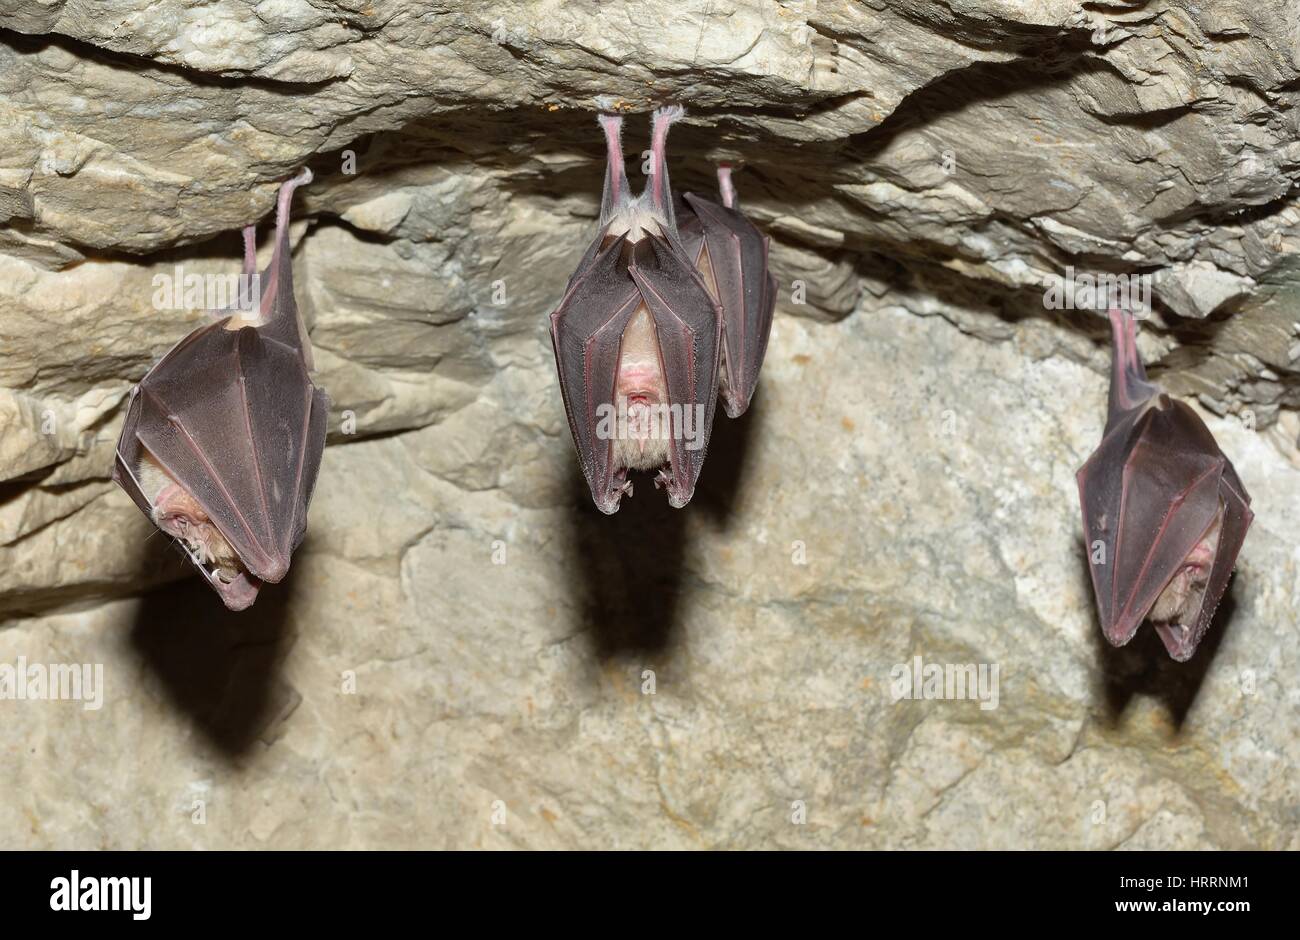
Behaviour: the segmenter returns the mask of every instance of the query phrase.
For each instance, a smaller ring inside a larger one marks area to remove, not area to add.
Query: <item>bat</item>
[[[249,310],[230,309],[214,312],[215,321],[196,329],[165,354],[130,393],[112,477],[161,531],[174,538],[230,610],[243,610],[253,603],[263,582],[278,583],[288,571],[291,556],[305,535],[306,517],[325,443],[329,398],[311,382],[312,351],[294,299],[288,228],[293,190],[311,181],[311,171],[306,168],[278,191],[275,241],[269,266],[256,276],[256,225],[245,227],[243,275],[255,279],[261,293]]]
[[[1180,663],[1191,658],[1209,628],[1253,518],[1249,496],[1231,464],[1204,423],[1192,409],[1149,382],[1136,347],[1136,324],[1130,313],[1112,308],[1109,313],[1112,331],[1112,369],[1107,422],[1102,442],[1077,473],[1084,528],[1088,538],[1091,576],[1104,635],[1115,647],[1128,643],[1146,618],[1151,621],[1171,657]]]
[[[691,500],[704,459],[720,387],[728,415],[737,416],[747,408],[765,351],[775,299],[775,281],[767,271],[767,242],[737,210],[728,167],[719,171],[724,206],[691,196],[675,204],[666,165],[668,128],[685,114],[679,105],[659,109],[653,114],[648,184],[640,195],[633,196],[625,173],[621,142],[622,118],[612,115],[599,116],[608,151],[599,228],[551,317],[551,335],[566,412],[582,468],[596,506],[604,513],[616,513],[623,496],[633,494],[628,472],[657,470],[655,485],[666,490],[670,506],[682,508]],[[681,208],[683,228],[676,221]]]
[[[721,205],[692,193],[683,195],[685,211],[679,214],[679,233],[688,257],[692,259],[723,314],[723,338],[720,379],[724,409],[729,418],[738,418],[748,409],[767,347],[776,299],[776,280],[768,268],[769,240],[740,212],[729,166],[723,164],[717,169]]]

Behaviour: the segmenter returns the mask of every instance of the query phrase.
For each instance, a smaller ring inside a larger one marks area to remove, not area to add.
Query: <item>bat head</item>
[[[613,439],[614,462],[617,469],[652,470],[669,463],[670,423],[667,407],[669,399],[657,334],[649,311],[642,304],[624,328],[619,347],[618,369],[615,387],[616,415],[622,419]]]
[[[195,498],[177,483],[168,479],[154,498],[151,517],[160,530],[181,542],[199,565],[212,565],[214,573],[225,581],[230,582],[243,567],[237,552]],[[151,464],[158,466],[156,459],[146,452],[145,459],[140,466],[141,475],[148,475],[146,468]]]
[[[1222,501],[1209,528],[1181,563],[1147,614],[1171,657],[1178,661],[1185,661],[1191,657],[1209,624],[1209,618],[1201,618],[1202,611],[1207,611],[1211,618],[1218,599],[1208,604],[1206,596],[1217,557],[1223,526],[1224,508]]]
[[[254,603],[261,582],[248,571],[238,553],[197,499],[173,479],[156,457],[146,449],[142,450],[135,477],[152,504],[151,518],[163,533],[172,537],[218,594],[229,609],[242,610]]]

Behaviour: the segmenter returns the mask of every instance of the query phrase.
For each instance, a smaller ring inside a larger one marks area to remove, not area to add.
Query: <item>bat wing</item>
[[[141,389],[155,373],[177,367],[183,368],[189,355],[186,351],[213,329],[220,329],[218,324],[213,325],[193,332],[174,347],[154,367],[138,387],[132,389],[122,431],[119,438],[112,475],[113,480],[126,492],[141,511],[152,521],[152,505],[136,475],[135,468],[139,467],[145,451],[139,432],[145,401],[141,394]],[[182,549],[186,555],[218,594],[229,609],[237,611],[248,608],[256,599],[261,582],[242,570],[231,583],[223,581],[208,567]],[[181,544],[173,539],[174,544]]]
[[[625,475],[614,468],[613,436],[599,434],[602,407],[613,408],[622,334],[642,300],[636,285],[630,278],[624,256],[626,237],[619,237],[601,249],[601,237],[596,238],[570,281],[565,296],[551,318],[551,333],[565,407],[581,465],[597,507],[606,513],[616,512],[625,486]]]
[[[1180,662],[1189,658],[1205,634],[1226,586],[1252,516],[1248,497],[1233,468],[1200,418],[1187,405],[1160,394],[1149,406],[1134,408],[1112,423],[1103,442],[1077,474],[1085,528],[1088,535],[1092,578],[1104,633],[1114,646],[1127,643],[1192,553],[1219,523],[1220,528],[1207,578],[1199,588],[1193,587],[1186,610],[1177,623],[1157,625],[1169,653]]]
[[[290,557],[305,533],[307,507],[314,487],[324,445],[328,402],[324,392],[312,386],[300,353],[254,328],[224,329],[224,321],[195,331],[163,358],[133,393],[118,449],[115,477],[147,516],[152,508],[133,472],[145,448],[196,501],[239,556],[247,571],[228,585],[200,564],[200,568],[232,610],[251,605],[260,581],[278,582],[288,570]]]
[[[677,105],[653,113],[650,178],[643,193],[634,199],[628,187],[621,147],[622,118],[603,114],[598,119],[606,138],[607,158],[600,233],[588,249],[551,320],[551,333],[566,411],[584,473],[596,504],[604,513],[616,513],[623,493],[629,492],[628,463],[645,470],[660,465],[656,484],[666,486],[670,505],[680,508],[690,501],[703,462],[716,401],[722,325],[719,308],[679,240],[666,161],[667,129],[685,114]],[[630,414],[620,412],[620,374],[625,364],[629,382],[644,381],[652,386],[645,395],[628,393],[635,402],[637,429],[629,435]],[[635,439],[633,457],[615,446],[620,438],[625,443]],[[653,437],[652,451],[643,447]]]
[[[739,417],[747,409],[755,388],[768,343],[776,296],[775,278],[768,269],[769,241],[740,211],[688,193],[683,198],[698,220],[699,237],[692,228],[683,239],[683,246],[700,269],[706,282],[711,284],[722,312],[723,324],[722,366],[722,393],[728,417]]]
[[[692,263],[666,239],[649,235],[635,245],[629,270],[654,321],[671,414],[670,473],[662,477],[671,505],[679,509],[690,501],[705,457],[716,402],[722,327],[721,314]]]
[[[288,570],[291,555],[305,535],[307,508],[315,486],[325,441],[329,402],[325,392],[314,387],[309,377],[312,351],[295,302],[288,234],[290,205],[295,187],[311,181],[311,171],[306,169],[279,188],[275,241],[271,262],[260,276],[258,311],[254,324],[237,329],[230,315],[185,337],[162,358],[131,393],[112,476],[146,515],[153,519],[153,507],[136,474],[146,450],[200,507],[238,556],[245,569],[228,582],[191,555],[193,561],[232,611],[251,606],[263,581],[278,582]],[[244,228],[245,275],[255,269],[255,227]]]

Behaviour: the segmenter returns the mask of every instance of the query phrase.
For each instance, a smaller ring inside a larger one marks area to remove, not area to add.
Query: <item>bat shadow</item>
[[[571,588],[578,601],[576,630],[588,634],[599,659],[671,656],[679,638],[679,616],[685,558],[689,548],[688,513],[702,511],[725,532],[745,476],[746,455],[755,424],[760,421],[761,409],[757,396],[744,417],[732,421],[719,412],[714,421],[706,459],[692,503],[683,509],[674,509],[654,486],[651,473],[632,476],[636,496],[624,499],[617,513],[606,516],[592,506],[588,485],[576,461],[569,466],[569,485],[575,509],[570,515],[570,540],[575,559]]]
[[[635,497],[624,499],[618,512],[607,516],[592,506],[588,486],[576,462],[570,470],[574,509],[569,515],[570,541],[574,558],[571,588],[578,601],[576,630],[587,634],[600,660],[621,657],[671,655],[678,634],[677,625],[686,538],[684,511],[670,508],[664,495],[655,489],[649,474],[637,474],[634,479]]]
[[[1165,709],[1177,734],[1181,732],[1227,631],[1236,607],[1233,579],[1229,584],[1212,621],[1210,628],[1190,661],[1179,663],[1171,659],[1154,628],[1145,622],[1126,646],[1116,648],[1105,639],[1095,608],[1091,606],[1093,626],[1091,633],[1097,653],[1100,674],[1095,689],[1107,727],[1118,728],[1132,697],[1142,695],[1158,698]],[[1086,555],[1082,555],[1082,578],[1087,582],[1087,595],[1093,596]]]
[[[738,497],[744,490],[748,451],[755,434],[762,436],[766,415],[760,383],[747,411],[737,419],[728,418],[719,406],[714,421],[706,459],[691,506],[700,506],[719,529],[725,532],[735,511]]]
[[[279,585],[265,585],[253,607],[237,613],[227,610],[210,587],[197,574],[143,595],[130,632],[130,645],[143,664],[157,676],[172,707],[184,714],[219,754],[234,763],[259,740],[269,744],[279,723],[296,705],[299,695],[280,678],[281,664],[293,641],[287,626],[293,591],[293,570]]]

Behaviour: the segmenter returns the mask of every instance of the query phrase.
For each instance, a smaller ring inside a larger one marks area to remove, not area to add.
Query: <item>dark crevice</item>
[[[322,89],[347,79],[343,77],[311,82],[272,79],[245,74],[230,76],[196,70],[186,66],[163,62],[145,55],[109,49],[87,41],[56,33],[31,35],[0,26],[0,40],[15,50],[26,55],[36,54],[50,47],[58,48],[80,59],[95,61],[110,67],[135,73],[151,73],[179,77],[189,84],[204,87],[229,88],[253,88],[274,94],[296,97]]]

